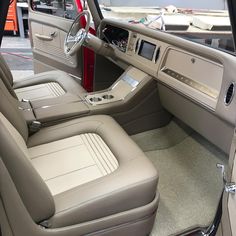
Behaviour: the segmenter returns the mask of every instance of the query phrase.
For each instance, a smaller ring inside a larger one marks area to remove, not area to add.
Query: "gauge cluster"
[[[109,43],[112,44],[117,47],[120,51],[125,52],[126,52],[127,48],[128,40],[129,36],[129,32],[126,30],[124,30],[124,29],[109,25],[106,25],[102,32],[103,32],[103,40],[104,40]]]

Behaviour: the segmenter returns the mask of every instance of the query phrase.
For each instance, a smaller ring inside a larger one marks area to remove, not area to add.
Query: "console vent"
[[[224,101],[226,105],[229,105],[231,102],[233,98],[235,90],[235,84],[233,83],[231,83],[228,88],[226,92],[225,99]]]

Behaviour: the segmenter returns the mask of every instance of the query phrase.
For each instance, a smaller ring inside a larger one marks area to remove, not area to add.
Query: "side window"
[[[69,19],[75,19],[77,15],[77,8],[75,3],[74,0],[33,0],[32,3],[32,9],[36,11],[52,15]]]

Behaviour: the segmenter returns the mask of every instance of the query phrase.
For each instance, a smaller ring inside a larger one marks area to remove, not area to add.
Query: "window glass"
[[[196,42],[205,44],[209,46],[230,52],[235,52],[234,47],[229,16],[227,8],[226,0],[191,0],[128,0],[98,0],[102,13],[105,18],[110,18],[122,20],[130,23],[138,25],[141,27],[147,27],[156,30],[164,31]]]
[[[32,3],[32,8],[33,10],[61,17],[69,19],[75,19],[77,15],[77,9],[74,0],[33,0]]]

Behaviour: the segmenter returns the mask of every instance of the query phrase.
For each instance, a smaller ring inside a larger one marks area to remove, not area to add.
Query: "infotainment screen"
[[[140,46],[138,54],[139,55],[149,60],[152,60],[153,58],[154,52],[156,47],[157,46],[153,44],[146,41],[142,40]]]

